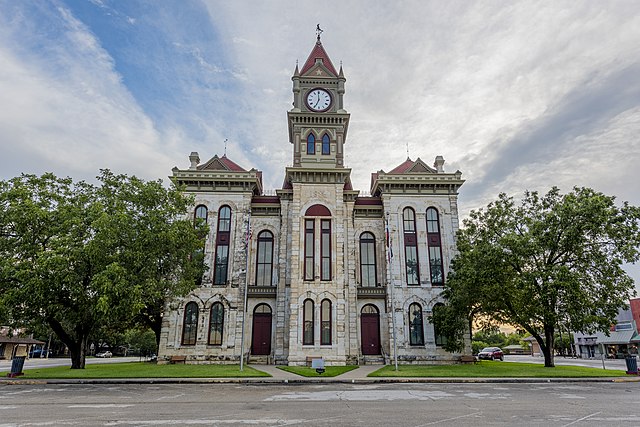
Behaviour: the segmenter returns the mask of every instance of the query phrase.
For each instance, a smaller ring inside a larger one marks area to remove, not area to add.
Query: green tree
[[[535,192],[527,192],[518,206],[512,197],[502,194],[484,209],[472,211],[458,235],[458,254],[442,295],[449,300],[442,313],[433,319],[447,336],[449,349],[461,348],[466,326],[476,317],[487,325],[502,323],[514,325],[531,334],[539,344],[545,358],[545,366],[553,367],[554,336],[560,324],[568,330],[590,332],[607,329],[614,320],[618,311],[635,293],[633,281],[622,268],[623,263],[633,263],[639,260],[640,232],[640,208],[625,203],[617,207],[614,198],[587,188],[576,188],[564,196],[554,186],[544,197]]]
[[[156,335],[151,329],[145,329],[133,328],[128,330],[124,334],[124,340],[130,350],[137,351],[142,356],[148,356],[157,352]]]
[[[114,174],[103,169],[96,185],[48,174],[40,176],[24,175],[0,183],[0,306],[12,306],[12,321],[17,322],[48,325],[68,348],[72,359],[72,368],[84,368],[86,351],[90,337],[99,331],[126,327],[135,319],[145,323],[159,335],[161,314],[165,298],[186,294],[195,287],[196,281],[203,273],[202,257],[192,255],[202,252],[202,224],[195,225],[185,215],[193,201],[175,188],[165,189],[160,181],[145,182],[137,178]]]

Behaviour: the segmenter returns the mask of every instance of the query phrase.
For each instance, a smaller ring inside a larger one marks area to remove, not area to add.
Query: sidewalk
[[[327,384],[332,383],[355,384],[395,383],[495,383],[582,383],[625,382],[640,382],[640,377],[636,376],[620,377],[572,378],[489,378],[445,377],[432,378],[418,377],[368,377],[369,374],[381,368],[383,365],[364,365],[336,377],[304,377],[279,369],[273,365],[247,365],[255,369],[268,373],[272,377],[224,378],[127,378],[105,379],[32,379],[20,377],[14,379],[0,377],[0,385],[41,384],[179,384],[183,383],[202,384],[228,383],[243,384]]]

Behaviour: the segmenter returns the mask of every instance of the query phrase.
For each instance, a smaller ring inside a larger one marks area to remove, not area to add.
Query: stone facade
[[[460,172],[445,173],[443,157],[437,156],[432,168],[419,159],[406,161],[389,172],[372,173],[371,196],[361,196],[351,186],[350,171],[343,163],[350,117],[343,104],[346,80],[341,66],[337,72],[318,38],[307,62],[293,74],[293,107],[287,114],[294,165],[285,169],[284,186],[273,196],[263,195],[261,171],[244,169],[223,155],[201,164],[197,153],[191,153],[189,169],[174,168],[172,179],[195,196],[194,218],[206,221],[210,229],[205,246],[205,261],[209,268],[198,288],[182,299],[167,301],[159,352],[159,361],[184,360],[188,363],[239,363],[240,355],[264,363],[304,365],[313,357],[323,357],[327,365],[392,362],[396,356],[403,363],[449,363],[460,359],[460,355],[446,352],[428,317],[441,298],[442,284],[456,250],[455,235],[458,228],[457,190],[463,183]]]

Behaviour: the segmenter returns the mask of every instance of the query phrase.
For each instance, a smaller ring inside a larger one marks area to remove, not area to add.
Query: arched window
[[[331,220],[327,219],[323,219],[320,221],[321,227],[321,239],[320,243],[321,257],[321,280],[327,281],[331,280],[332,273],[331,262]]]
[[[310,133],[307,138],[307,154],[315,154],[315,136],[312,134],[314,133]]]
[[[314,344],[314,304],[312,300],[308,299],[304,301],[303,308],[303,345],[310,345]]]
[[[408,318],[409,316],[409,329],[410,345],[424,345],[424,339],[422,315],[422,310],[421,306],[417,303],[412,303],[409,307]]]
[[[217,302],[212,305],[210,313],[210,321],[209,338],[208,345],[221,345],[222,343],[223,330],[224,320],[224,308],[221,302]]]
[[[436,346],[442,346],[446,345],[447,341],[447,339],[445,335],[443,335],[434,324],[434,330],[435,342]],[[433,308],[433,314],[435,315],[436,311],[442,309],[445,305],[441,303],[437,303]]]
[[[314,239],[315,232],[314,227],[315,221],[312,219],[305,219],[304,255],[304,276],[305,280],[314,280],[315,268],[315,264],[314,260],[315,256],[315,237]]]
[[[185,307],[182,336],[182,345],[195,345],[197,337],[198,315],[198,307],[197,303],[193,302],[188,302]]]
[[[272,284],[273,245],[274,241],[273,234],[269,231],[264,230],[258,234],[258,242],[256,268],[256,286],[271,286]]]
[[[257,305],[255,309],[254,308],[254,313],[263,314],[271,314],[272,312],[271,307],[267,304],[262,303],[262,304]]]
[[[304,229],[304,280],[312,281],[316,279],[315,272],[319,260],[320,274],[320,280],[329,281],[332,279],[332,250],[331,227],[331,219],[325,218],[307,218],[310,217],[330,217],[331,213],[327,207],[317,204],[308,208],[305,212]],[[320,235],[319,243],[320,255],[318,260],[316,257],[317,251],[315,235]]]
[[[376,270],[375,242],[375,238],[373,234],[369,232],[365,232],[360,235],[360,258],[361,280],[361,286],[366,287],[373,287],[377,285]]]
[[[429,253],[430,274],[432,286],[444,286],[444,281],[440,229],[438,212],[435,208],[431,207],[426,210],[427,230],[427,238]]]
[[[405,208],[403,212],[403,222],[404,240],[405,252],[406,274],[407,285],[419,285],[419,272],[418,257],[416,232],[415,213],[412,208]]]
[[[368,304],[364,306],[361,311],[362,314],[377,314],[379,313],[378,308],[371,304]]]
[[[332,340],[331,327],[332,323],[331,319],[332,313],[332,308],[331,303],[328,299],[324,299],[321,303],[321,311],[320,315],[321,325],[321,345],[330,345]]]
[[[227,279],[228,261],[230,239],[231,219],[231,208],[228,206],[223,206],[219,209],[216,242],[216,248],[214,266],[214,284],[219,285],[226,284]]]
[[[194,222],[200,220],[206,223],[207,219],[208,211],[205,205],[199,205],[195,208],[194,217]]]
[[[323,155],[327,155],[330,154],[330,139],[327,133],[325,133],[322,138],[322,153]]]

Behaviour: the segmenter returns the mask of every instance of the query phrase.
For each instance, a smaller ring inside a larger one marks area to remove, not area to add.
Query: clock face
[[[332,98],[329,92],[323,89],[318,88],[310,90],[306,97],[306,103],[309,109],[316,111],[326,111],[331,105]]]

